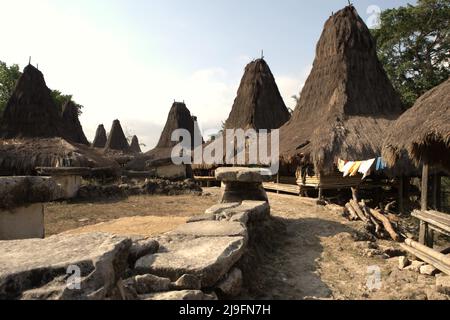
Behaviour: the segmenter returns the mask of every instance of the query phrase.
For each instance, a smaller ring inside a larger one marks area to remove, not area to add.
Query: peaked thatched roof
[[[119,120],[114,120],[108,139],[106,143],[105,148],[107,150],[113,150],[122,151],[126,152],[129,151],[129,145],[122,128]]]
[[[135,159],[125,167],[132,170],[145,170],[147,161],[166,160],[168,163],[171,158],[173,148],[180,142],[173,142],[171,138],[174,131],[180,129],[185,129],[191,134],[192,140],[191,139],[192,148],[195,148],[194,135],[197,129],[199,134],[199,129],[195,126],[196,117],[193,117],[190,112],[185,103],[174,102],[168,116],[168,118],[156,148]]]
[[[290,118],[290,114],[282,98],[272,73],[265,60],[259,59],[247,65],[230,114],[228,119],[225,124],[226,129],[272,129],[277,129],[287,122]]]
[[[92,144],[92,147],[97,148],[104,148],[106,145],[107,140],[107,136],[106,131],[103,124],[102,124],[98,126],[94,140]]]
[[[1,129],[1,135],[3,138],[38,137],[63,137],[62,124],[59,111],[51,95],[51,91],[46,85],[43,74],[37,69],[29,64],[24,70],[16,85],[14,91],[7,104],[3,114]]]
[[[402,110],[401,102],[377,57],[375,42],[369,30],[352,5],[332,15],[326,23],[316,50],[316,56],[311,73],[305,84],[292,119],[280,129],[280,150],[282,161],[295,162],[301,158],[305,162],[314,164],[317,171],[328,172],[332,171],[338,158],[345,160],[365,160],[381,155],[382,141],[387,129],[400,114]]]
[[[61,138],[35,138],[33,139],[16,139],[0,140],[0,175],[35,175],[37,167],[79,167],[120,169],[117,163],[104,157],[100,152],[85,145],[81,144],[70,143]]]
[[[419,99],[412,108],[405,112],[389,130],[384,144],[383,155],[388,164],[392,166],[406,154],[418,165],[425,161],[434,166],[443,168],[450,172],[450,79],[426,93]]]
[[[141,153],[142,151],[140,147],[140,145],[138,137],[135,134],[132,138],[132,140],[130,146],[130,150],[135,153]]]
[[[64,137],[69,141],[82,144],[89,145],[89,143],[83,131],[78,115],[78,109],[76,105],[70,100],[64,104],[61,115],[63,124],[64,133]]]

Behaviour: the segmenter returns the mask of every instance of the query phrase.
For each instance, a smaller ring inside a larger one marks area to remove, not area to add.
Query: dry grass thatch
[[[78,115],[78,109],[76,105],[71,101],[67,101],[63,107],[62,113],[61,115],[63,123],[64,133],[64,138],[71,142],[78,143],[86,145],[90,145],[83,131]]]
[[[140,147],[140,145],[138,137],[135,134],[132,138],[132,140],[130,146],[130,150],[135,153],[141,153],[142,151]]]
[[[142,171],[146,169],[146,163],[149,161],[154,161],[163,160],[169,163],[171,158],[173,148],[179,143],[172,141],[172,134],[175,130],[184,129],[190,133],[192,138],[192,148],[195,148],[194,133],[198,128],[195,123],[197,119],[191,115],[189,110],[184,103],[174,102],[168,116],[168,118],[156,148],[140,156],[136,157],[136,159],[127,164],[126,168],[132,170]]]
[[[1,136],[4,138],[18,138],[25,137],[29,138],[40,137],[60,137],[64,136],[60,115],[60,111],[56,105],[51,95],[51,91],[46,85],[43,74],[37,69],[31,65],[28,65],[23,72],[15,87],[14,91],[7,104],[3,114],[1,129]]]
[[[78,167],[101,168],[114,168],[119,166],[114,161],[106,159],[101,153],[85,145],[70,143],[61,138],[36,138],[32,139],[22,139],[0,140],[0,175],[32,175],[36,174],[35,167]]]
[[[112,125],[112,127],[107,141],[105,147],[106,150],[114,150],[126,152],[129,152],[129,145],[124,133],[121,125],[119,120],[115,120]]]
[[[427,162],[431,165],[443,168],[450,172],[450,79],[423,95],[412,108],[405,112],[390,129],[384,143],[383,156],[389,165],[393,166],[405,155],[409,156],[418,165],[423,162]]]
[[[282,98],[272,73],[265,60],[259,59],[247,65],[235,100],[229,117],[225,124],[225,129],[277,129],[287,122],[290,118],[290,114]]]
[[[386,130],[401,113],[402,107],[400,100],[377,57],[375,42],[369,30],[352,5],[332,15],[326,23],[316,50],[316,56],[312,71],[304,86],[296,109],[291,119],[280,131],[280,149],[282,162],[292,164],[302,158],[301,162],[314,164],[317,171],[326,173],[335,170],[335,164],[338,158],[346,160],[366,160],[381,155],[382,142]]]
[[[104,148],[106,145],[107,140],[107,136],[106,131],[103,124],[102,124],[98,126],[94,140],[92,144],[92,147],[97,148]]]

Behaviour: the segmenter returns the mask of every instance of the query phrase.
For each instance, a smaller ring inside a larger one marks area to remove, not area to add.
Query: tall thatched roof
[[[195,147],[194,135],[197,129],[198,134],[200,130],[195,126],[196,117],[193,117],[190,112],[185,103],[178,102],[174,102],[169,113],[167,121],[157,145],[154,149],[137,158],[125,167],[132,170],[144,170],[148,161],[167,160],[169,163],[173,148],[180,142],[173,142],[171,138],[174,131],[180,129],[185,129],[190,133],[192,138],[191,143],[193,150]]]
[[[36,138],[32,139],[14,139],[0,140],[0,175],[34,175],[37,167],[78,167],[101,168],[119,168],[118,164],[114,161],[105,158],[100,152],[81,144],[70,143],[61,138]]]
[[[192,137],[194,137],[195,127],[193,118],[190,112],[185,103],[178,102],[174,102],[169,113],[167,120],[159,141],[156,148],[172,148],[179,143],[171,141],[172,134],[175,130],[182,129],[188,130]]]
[[[416,103],[412,108],[405,112],[389,130],[384,145],[383,152],[383,156],[388,164],[392,166],[406,154],[418,165],[423,162],[427,162],[434,166],[443,168],[450,172],[450,79],[444,83],[424,94]]]
[[[114,120],[112,127],[110,131],[108,139],[106,143],[105,148],[107,150],[113,150],[122,151],[126,152],[129,151],[129,145],[124,133],[121,125],[119,120]]]
[[[225,129],[277,129],[287,122],[290,118],[290,114],[282,98],[272,73],[266,61],[262,59],[258,59],[247,65],[230,114],[228,119],[225,124]]]
[[[140,145],[138,137],[135,134],[132,138],[132,140],[130,146],[130,150],[135,153],[141,153],[142,151],[140,147]]]
[[[301,158],[305,162],[314,164],[317,171],[331,172],[338,158],[345,160],[365,160],[381,155],[382,141],[387,129],[401,113],[402,107],[400,99],[389,80],[377,56],[375,42],[369,30],[353,6],[348,6],[330,17],[326,23],[316,50],[316,56],[312,70],[301,93],[301,96],[291,120],[280,129],[280,150],[282,161],[293,162]]]
[[[16,85],[14,91],[7,104],[3,114],[1,129],[1,135],[3,138],[36,137],[60,137],[64,136],[59,110],[54,101],[51,95],[51,91],[46,85],[43,74],[37,69],[29,64],[24,70]]]
[[[69,141],[82,144],[89,145],[89,143],[83,131],[80,121],[79,122],[78,110],[77,106],[70,100],[64,104],[61,115],[63,124],[64,133],[64,137]]]
[[[92,144],[92,147],[97,148],[104,148],[106,145],[107,140],[107,136],[106,131],[103,124],[100,124],[97,129],[96,132],[94,140]]]

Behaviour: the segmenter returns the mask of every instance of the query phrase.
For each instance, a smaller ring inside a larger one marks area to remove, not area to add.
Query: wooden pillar
[[[277,177],[277,194],[280,194],[280,192],[278,188],[279,186],[280,180],[280,176],[278,172]]]
[[[439,174],[435,172],[433,175],[432,186],[432,198],[433,202],[432,203],[433,209],[438,211],[440,207],[440,183],[440,181],[441,183]]]
[[[422,178],[422,184],[421,207],[421,211],[428,211],[428,189],[429,171],[429,167],[428,163],[424,163],[423,167]],[[429,228],[427,223],[421,220],[420,227],[419,242],[424,245],[431,247],[433,247],[433,232]]]
[[[323,199],[323,188],[319,188],[318,199],[321,200]]]
[[[399,194],[398,193],[399,212],[400,214],[404,214],[404,186],[405,188],[404,181],[404,176],[402,175],[399,180],[399,190],[398,188]]]
[[[421,203],[421,207],[422,211],[424,211],[428,210],[428,187],[429,171],[429,167],[428,163],[425,163],[423,166],[422,179],[422,186]]]

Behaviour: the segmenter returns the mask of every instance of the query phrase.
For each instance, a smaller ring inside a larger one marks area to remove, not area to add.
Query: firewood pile
[[[402,242],[404,237],[401,231],[399,232],[400,227],[399,223],[399,218],[388,211],[393,203],[387,205],[384,209],[381,210],[377,208],[373,209],[367,206],[364,200],[359,202],[355,199],[351,199],[345,206],[345,216],[351,221],[363,221],[367,225],[366,229],[372,231],[377,238],[382,239],[388,237],[397,242]]]

